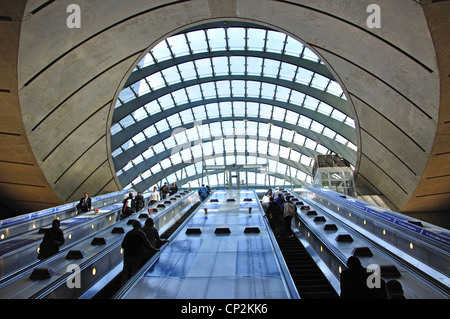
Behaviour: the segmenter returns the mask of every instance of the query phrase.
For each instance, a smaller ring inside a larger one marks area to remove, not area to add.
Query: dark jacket
[[[162,245],[165,241],[161,240],[158,230],[153,226],[145,225],[142,228],[142,230],[145,234],[147,238],[152,246],[156,247],[156,244]]]
[[[276,202],[269,202],[267,210],[267,214],[271,214],[277,216],[275,217],[280,217],[281,215],[281,210],[280,205]]]
[[[76,207],[77,207],[78,210],[82,212],[86,212],[90,210],[91,206],[91,198],[89,197],[85,198],[84,196],[83,198],[81,198],[79,202]]]
[[[142,209],[145,205],[145,201],[143,196],[142,195],[139,195],[135,196],[135,202],[136,210],[138,210]]]
[[[59,247],[64,244],[65,240],[64,238],[63,231],[59,228],[55,228],[51,227],[53,228],[48,229],[45,234],[39,250],[38,259],[44,259],[49,257],[59,252]]]
[[[122,243],[122,247],[124,250],[124,258],[142,258],[145,248],[151,251],[157,251],[156,248],[151,245],[144,232],[140,229],[133,229],[127,233],[124,238]]]
[[[373,299],[373,294],[372,290],[368,287],[367,283],[367,279],[369,275],[364,267],[360,266],[345,269],[341,274],[340,278],[341,290],[341,299]]]
[[[176,194],[178,191],[178,186],[176,185],[172,186],[170,188],[170,195]]]

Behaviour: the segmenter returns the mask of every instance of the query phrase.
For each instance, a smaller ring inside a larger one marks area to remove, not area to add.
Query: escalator
[[[121,286],[121,280],[122,272],[121,272],[95,295],[92,299],[110,299],[120,290]],[[190,208],[180,219],[162,234],[160,236],[161,239],[168,239],[183,223],[196,209],[200,204],[200,202],[198,202]],[[158,249],[162,246],[157,244],[156,247]]]
[[[290,237],[286,237],[286,232],[282,229],[281,235],[277,240],[280,249],[291,275],[301,299],[337,299],[339,296],[307,251],[300,241],[296,236]]]

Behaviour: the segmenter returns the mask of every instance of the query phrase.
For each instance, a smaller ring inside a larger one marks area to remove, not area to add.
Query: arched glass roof
[[[322,61],[309,49],[300,42],[281,32],[254,25],[231,23],[216,23],[188,30],[163,40],[147,53],[131,74],[116,101],[111,128],[111,142],[112,156],[118,178],[124,187],[132,187],[142,191],[164,182],[181,184],[192,187],[198,187],[202,182],[211,186],[224,186],[226,182],[225,165],[242,165],[246,168],[240,176],[247,186],[269,186],[292,184],[304,186],[312,182],[312,168],[316,154],[338,154],[354,165],[357,151],[355,125],[350,107],[341,87]]]

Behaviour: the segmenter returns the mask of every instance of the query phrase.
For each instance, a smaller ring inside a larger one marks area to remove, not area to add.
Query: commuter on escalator
[[[275,202],[273,197],[270,197],[266,215],[265,215],[268,219],[273,232],[276,237],[279,237],[281,233],[282,214],[281,211],[280,206]]]
[[[177,187],[176,183],[173,183],[170,188],[170,195],[174,195],[175,194],[178,192],[178,185]]]
[[[152,193],[151,192],[150,199],[150,205],[152,205],[160,201],[161,199],[159,191],[158,191],[156,186],[155,186]]]
[[[369,275],[366,270],[361,264],[360,260],[355,256],[350,256],[347,261],[347,269],[343,270],[340,276],[341,292],[340,298],[345,299],[374,299],[374,292],[369,288],[367,283],[367,279]]]
[[[46,231],[45,235],[44,235],[42,243],[40,244],[38,258],[41,260],[49,257],[59,252],[59,247],[63,245],[65,241],[64,237],[63,232],[60,228],[60,221],[56,218],[52,223],[52,227]]]
[[[295,236],[294,235],[294,234],[291,227],[292,219],[295,214],[297,210],[297,208],[295,204],[290,200],[291,198],[292,197],[288,196],[287,195],[286,200],[283,204],[282,209],[283,207],[283,219],[286,235],[286,236],[291,237]]]
[[[145,206],[145,202],[144,197],[143,197],[141,192],[138,192],[135,198],[136,212],[141,211],[144,207]]]
[[[142,230],[142,226],[140,221],[136,220],[133,224],[133,229],[126,234],[124,238],[122,243],[122,247],[124,251],[123,255],[124,261],[121,282],[123,286],[141,267],[142,267],[146,260],[143,258],[144,248],[155,252],[159,250],[152,246],[147,238],[145,234]]]
[[[160,188],[160,192],[163,200],[164,199],[165,199],[170,192],[169,188],[167,184],[167,182],[165,182],[163,186]]]
[[[84,192],[84,197],[80,199],[80,200],[76,207],[78,212],[78,213],[82,213],[87,212],[91,210],[91,199],[88,195],[88,192]]]
[[[123,218],[126,218],[132,215],[135,211],[135,201],[133,198],[133,193],[130,193],[128,197],[123,201],[123,209],[122,207]]]
[[[268,206],[270,201],[270,195],[266,195],[268,194],[265,195],[264,194],[261,202],[264,212],[267,213]]]
[[[202,187],[199,189],[198,193],[200,197],[202,203],[210,194],[210,192],[207,187],[203,184],[202,183]]]
[[[147,219],[142,229],[150,243],[153,247],[157,247],[157,245],[161,246],[165,243],[169,241],[167,240],[162,240],[159,235],[159,233],[155,226],[154,221],[152,218],[147,218]],[[143,256],[144,260],[149,260],[156,252],[156,251],[148,249],[145,246],[143,250],[144,251]]]
[[[275,201],[280,207],[281,211],[282,210],[284,202],[285,202],[285,199],[283,195],[281,194],[283,193],[279,193],[277,198],[274,197]]]

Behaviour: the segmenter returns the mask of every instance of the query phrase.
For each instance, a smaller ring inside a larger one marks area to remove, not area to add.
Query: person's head
[[[141,195],[143,193],[139,192],[138,191],[137,195]]]
[[[402,286],[400,282],[396,280],[389,280],[386,284],[385,288],[387,293],[387,298],[390,299],[394,298],[397,296],[403,296],[403,290]]]
[[[154,220],[151,218],[147,218],[145,224],[147,226],[154,226]]]
[[[153,190],[154,190],[155,193],[157,191],[157,187],[155,185]]]
[[[87,190],[84,194],[85,197],[88,197],[88,193]]]
[[[291,197],[292,196],[286,196],[286,201],[290,201]]]
[[[280,194],[282,193],[278,194],[278,198],[282,198],[282,194]]]
[[[359,259],[355,256],[350,256],[347,261],[347,267],[350,268],[356,268],[361,267],[361,263]]]
[[[140,221],[137,220],[133,222],[133,229],[141,229],[142,227],[142,225]]]
[[[129,198],[132,198],[133,197],[133,193],[129,193]]]
[[[274,202],[274,198],[271,196],[270,195],[269,200],[270,202]]]
[[[52,222],[52,228],[59,228],[60,226],[60,221],[58,219],[54,219]]]

